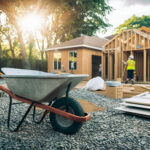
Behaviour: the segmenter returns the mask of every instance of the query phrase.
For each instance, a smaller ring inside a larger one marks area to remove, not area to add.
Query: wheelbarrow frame
[[[5,91],[9,96],[9,100],[10,100],[9,104],[8,113],[7,126],[9,130],[13,132],[14,131],[18,131],[20,127],[29,113],[32,107],[34,107],[33,112],[33,121],[38,124],[42,122],[46,115],[50,112],[54,113],[63,117],[73,120],[77,122],[85,122],[89,120],[90,120],[91,117],[90,114],[86,113],[84,113],[84,116],[78,116],[67,112],[68,104],[67,105],[68,101],[69,94],[71,83],[69,83],[66,92],[66,111],[63,111],[58,109],[51,106],[50,106],[52,102],[51,100],[48,105],[34,101],[18,96],[14,94],[9,90],[3,86],[0,86],[0,90]],[[10,124],[11,119],[11,115],[12,105],[22,104],[20,103],[25,103],[29,104],[29,106],[19,123],[18,123],[16,127],[12,127]],[[40,120],[38,122],[36,119],[36,107],[40,108],[44,110],[45,110]],[[15,100],[21,101],[18,103],[14,103],[12,102],[12,98],[17,99]]]

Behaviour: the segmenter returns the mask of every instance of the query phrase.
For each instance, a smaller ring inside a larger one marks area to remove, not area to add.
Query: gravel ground
[[[79,132],[74,135],[65,135],[61,133],[54,131],[49,121],[49,116],[47,116],[41,124],[36,124],[32,122],[32,113],[27,117],[21,128],[19,132],[10,132],[7,128],[7,122],[8,104],[9,100],[7,94],[0,98],[0,150],[10,150],[8,149],[15,150],[41,150],[101,150],[125,150],[129,149],[134,150],[150,150],[150,120],[141,117],[131,116],[115,110],[114,108],[117,107],[122,100],[116,100],[107,98],[99,94],[90,92],[85,90],[78,89],[70,92],[70,97],[73,97],[75,99],[85,99],[101,107],[105,107],[107,111],[101,112],[95,112],[91,113],[92,119],[84,124],[83,125]],[[13,106],[13,122],[17,122],[24,111],[28,106],[27,104],[23,104],[19,106]],[[0,81],[0,83],[4,83],[4,81]]]

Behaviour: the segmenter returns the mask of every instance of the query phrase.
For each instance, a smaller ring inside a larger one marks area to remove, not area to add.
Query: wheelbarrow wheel
[[[50,114],[50,118],[51,124],[54,129],[55,130],[61,132],[65,134],[73,134],[77,132],[81,127],[83,123],[79,122],[75,122],[75,121],[61,116],[51,112]],[[84,116],[84,112],[82,107],[78,102],[71,98],[68,98],[67,104],[68,106],[68,112],[79,116]],[[61,98],[57,100],[53,103],[52,107],[58,108],[58,109],[66,111],[66,98]]]

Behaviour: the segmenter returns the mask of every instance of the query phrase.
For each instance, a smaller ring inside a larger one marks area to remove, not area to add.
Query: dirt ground
[[[105,109],[101,107],[99,107],[90,102],[86,100],[79,99],[78,101],[82,106],[85,112],[91,112],[100,111],[104,111]]]

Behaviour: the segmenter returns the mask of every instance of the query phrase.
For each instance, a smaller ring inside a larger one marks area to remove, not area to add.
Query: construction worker
[[[127,65],[127,79],[125,83],[127,84],[130,79],[131,79],[133,85],[134,83],[134,78],[135,64],[136,62],[134,60],[134,56],[132,55],[130,55],[127,62],[126,61]]]

